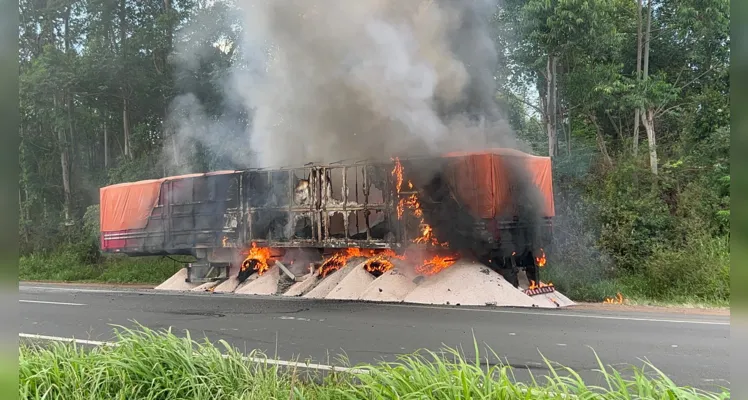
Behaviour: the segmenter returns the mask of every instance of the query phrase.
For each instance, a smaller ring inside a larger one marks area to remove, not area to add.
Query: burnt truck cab
[[[483,262],[496,270],[517,286],[517,270],[525,269],[529,279],[537,281],[538,271],[551,247],[553,207],[550,159],[507,149],[497,149],[475,153],[455,153],[442,156],[330,164],[319,164],[289,168],[234,170],[176,176],[108,186],[100,189],[101,248],[103,252],[133,255],[192,255],[197,260],[188,265],[188,280],[195,282],[227,278],[242,259],[243,252],[253,244],[282,251],[300,247],[319,252],[331,249],[354,248],[375,248],[403,251],[409,247],[422,245],[424,222],[433,227],[433,235],[452,249],[471,252]],[[406,212],[416,204],[421,209],[418,213]]]

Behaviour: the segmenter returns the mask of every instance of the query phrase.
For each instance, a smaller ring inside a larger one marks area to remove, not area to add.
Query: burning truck
[[[196,259],[187,266],[187,281],[198,283],[237,277],[242,280],[253,274],[263,274],[275,260],[293,264],[302,250],[308,259],[303,261],[322,278],[342,268],[350,257],[364,257],[366,270],[377,276],[392,268],[392,260],[408,258],[416,264],[418,273],[430,275],[447,268],[462,256],[470,255],[500,274],[515,287],[519,286],[518,272],[524,270],[533,287],[551,249],[554,207],[550,158],[531,155],[513,149],[493,149],[479,152],[450,153],[437,157],[414,157],[327,164],[311,164],[289,168],[218,171],[111,185],[100,189],[100,245],[103,252],[140,256],[189,255]]]

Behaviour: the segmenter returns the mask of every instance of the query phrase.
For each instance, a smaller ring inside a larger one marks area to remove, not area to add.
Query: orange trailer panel
[[[205,174],[201,173],[190,174],[111,185],[100,189],[100,231],[109,232],[144,229],[153,210],[157,205],[162,185],[165,181],[210,175],[234,173],[236,171],[218,171]]]
[[[512,213],[515,210],[508,210],[513,195],[509,163],[513,163],[515,167],[520,169],[528,175],[525,179],[530,179],[543,198],[543,215],[552,218],[555,214],[553,194],[551,161],[549,157],[535,156],[511,149],[493,149],[485,151],[470,153],[450,153],[445,156],[456,158],[449,165],[447,176],[456,196],[478,218],[489,219]]]

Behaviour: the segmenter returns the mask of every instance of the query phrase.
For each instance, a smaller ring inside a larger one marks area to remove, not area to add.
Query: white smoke
[[[244,109],[253,116],[247,133],[249,148],[226,149],[221,127],[201,116],[205,113],[193,98],[181,98],[174,103],[177,108],[189,108],[191,117],[178,119],[175,130],[179,137],[202,141],[209,149],[219,145],[238,165],[260,167],[299,166],[308,162],[330,162],[371,158],[386,159],[394,155],[435,154],[458,150],[475,150],[496,146],[513,147],[517,146],[494,101],[495,87],[493,74],[496,69],[497,58],[488,21],[497,8],[494,0],[237,0],[243,34],[239,43],[238,60],[225,81],[224,96],[232,107]],[[199,53],[181,49],[181,57],[202,57]]]

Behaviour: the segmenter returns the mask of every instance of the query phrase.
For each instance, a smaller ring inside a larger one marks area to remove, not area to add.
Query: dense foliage
[[[729,0],[505,0],[491,18],[501,59],[496,71],[497,97],[513,129],[539,154],[554,157],[554,182],[557,199],[557,247],[547,273],[578,298],[598,299],[617,289],[658,300],[688,295],[703,301],[726,301],[729,296],[729,255],[728,240],[730,207],[729,150]],[[241,33],[232,2],[193,0],[134,1],[130,0],[20,0],[21,123],[20,230],[23,258],[30,271],[60,253],[88,267],[100,263],[94,234],[98,188],[106,184],[231,166],[223,155],[194,142],[178,142],[168,116],[177,96],[190,93],[199,100],[206,113],[241,138],[249,121],[246,111],[227,109],[220,86],[229,67],[237,62],[236,39]],[[200,54],[199,62],[181,63],[178,48]]]

